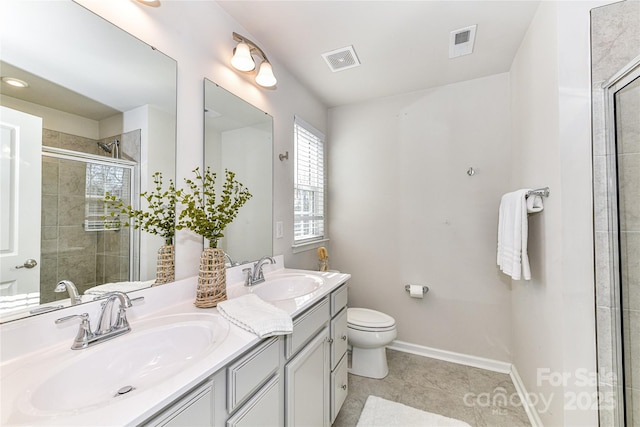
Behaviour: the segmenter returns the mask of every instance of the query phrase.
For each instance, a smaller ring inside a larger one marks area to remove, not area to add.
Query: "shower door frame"
[[[129,169],[131,173],[131,178],[130,189],[131,199],[130,203],[133,209],[139,209],[140,200],[140,177],[138,164],[134,161],[107,157],[47,146],[42,146],[42,156],[46,156],[61,159],[85,162],[108,166],[117,166],[125,169]],[[129,281],[136,281],[140,280],[140,230],[130,226],[129,241],[130,252],[129,259]]]
[[[616,384],[614,388],[616,406],[615,410],[617,421],[626,420],[625,377],[624,379],[623,328],[622,283],[620,269],[619,223],[617,130],[616,121],[615,99],[616,93],[640,77],[640,56],[638,56],[602,85],[604,104],[606,160],[606,183],[608,220],[609,230],[608,236],[609,252],[609,279],[613,312],[618,314],[611,317],[611,329],[612,357],[615,362],[611,373],[615,376]]]

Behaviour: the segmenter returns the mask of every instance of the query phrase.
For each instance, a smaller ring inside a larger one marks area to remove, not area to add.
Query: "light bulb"
[[[241,71],[250,71],[255,69],[255,63],[251,55],[250,48],[246,43],[240,41],[234,51],[234,54],[231,60],[231,63],[233,67]]]
[[[272,87],[276,85],[277,81],[273,73],[272,67],[270,63],[266,61],[261,63],[258,74],[256,77],[256,81],[260,86],[267,87]]]

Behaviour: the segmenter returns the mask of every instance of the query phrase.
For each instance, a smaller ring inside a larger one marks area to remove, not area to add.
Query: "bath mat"
[[[416,409],[399,403],[386,400],[379,397],[370,395],[366,402],[356,427],[389,427],[394,426],[411,427],[471,427],[467,423],[454,419]]]

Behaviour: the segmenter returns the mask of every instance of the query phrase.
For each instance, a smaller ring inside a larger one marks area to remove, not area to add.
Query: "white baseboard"
[[[486,358],[423,346],[396,340],[386,347],[393,350],[405,352],[450,362],[479,368],[501,373],[509,374],[512,380],[532,426],[533,427],[544,427],[537,413],[528,398],[528,394],[524,385],[514,365],[510,363]]]
[[[531,403],[528,397],[528,393],[517,371],[516,367],[513,364],[511,368],[510,376],[526,412],[532,427],[543,427],[541,420],[537,412]]]
[[[424,356],[446,361],[484,369],[507,374],[511,373],[511,364],[506,362],[459,353],[423,346],[396,340],[386,347],[391,349]]]

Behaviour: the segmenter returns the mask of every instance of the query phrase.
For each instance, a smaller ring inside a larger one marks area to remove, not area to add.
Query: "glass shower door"
[[[636,74],[634,79],[615,92],[614,97],[618,214],[619,270],[621,303],[622,356],[625,409],[624,414],[627,426],[640,426],[640,77]]]

